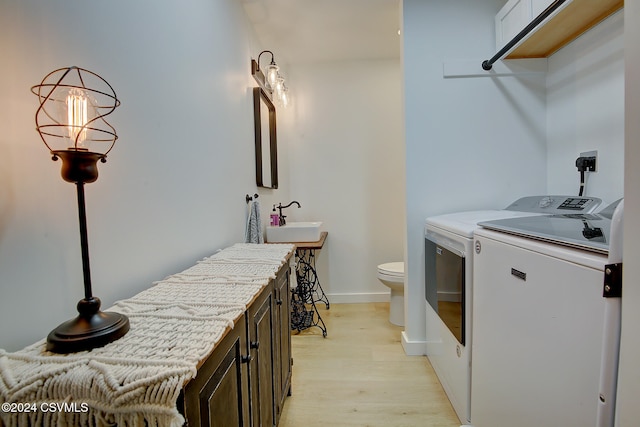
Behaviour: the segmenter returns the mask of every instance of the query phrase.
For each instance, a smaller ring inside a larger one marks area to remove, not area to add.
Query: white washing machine
[[[569,211],[581,213],[593,212],[601,205],[601,199],[586,197],[560,196],[531,196],[519,199],[503,210],[488,210],[454,213],[427,218],[425,228],[425,278],[427,355],[440,381],[460,420],[467,423],[473,421],[471,397],[472,354],[473,328],[472,322],[473,286],[473,233],[478,227],[478,222],[507,218],[514,218]]]
[[[595,214],[572,214],[509,219],[483,222],[474,234],[473,362],[471,411],[473,426],[478,427],[529,427],[552,426],[574,427],[595,426],[598,408],[606,298],[602,294],[610,239],[611,217]]]

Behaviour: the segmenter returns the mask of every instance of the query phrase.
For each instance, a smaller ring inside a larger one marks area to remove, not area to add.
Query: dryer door
[[[464,252],[448,246],[427,235],[425,239],[425,293],[427,301],[452,333],[461,345],[465,345],[465,261]]]

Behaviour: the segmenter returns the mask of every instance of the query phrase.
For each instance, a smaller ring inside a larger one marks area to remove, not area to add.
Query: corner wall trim
[[[401,343],[406,355],[411,356],[426,356],[426,341],[410,341],[407,336],[405,331],[401,331]]]

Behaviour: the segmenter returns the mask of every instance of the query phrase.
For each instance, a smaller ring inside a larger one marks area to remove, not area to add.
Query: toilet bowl
[[[399,326],[404,326],[404,262],[392,262],[378,265],[378,270],[377,277],[384,285],[390,288],[390,310],[389,321],[393,324]]]

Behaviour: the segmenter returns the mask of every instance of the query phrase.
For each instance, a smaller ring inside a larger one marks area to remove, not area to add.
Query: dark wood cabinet
[[[252,427],[271,427],[275,425],[275,390],[274,386],[275,378],[274,371],[275,353],[274,338],[273,281],[269,287],[265,288],[258,297],[251,305],[247,311],[249,344],[251,360],[249,364],[249,384],[251,399],[251,413]]]
[[[275,316],[275,372],[274,376],[275,380],[276,426],[280,417],[286,397],[291,394],[292,361],[291,348],[290,288],[290,272],[288,267],[280,270],[275,280],[274,286]]]
[[[236,320],[233,329],[229,331],[199,368],[196,376],[184,388],[178,403],[179,408],[186,418],[186,425],[190,427],[271,427],[277,425],[286,397],[291,393],[291,344],[289,307],[290,295],[290,265],[286,263],[278,272],[277,276],[255,297],[243,316]]]
[[[197,376],[186,385],[183,391],[184,414],[189,427],[209,427],[250,426],[247,354],[246,325],[245,317],[241,316],[236,322],[235,326],[222,340],[216,347],[214,351],[198,370]]]

